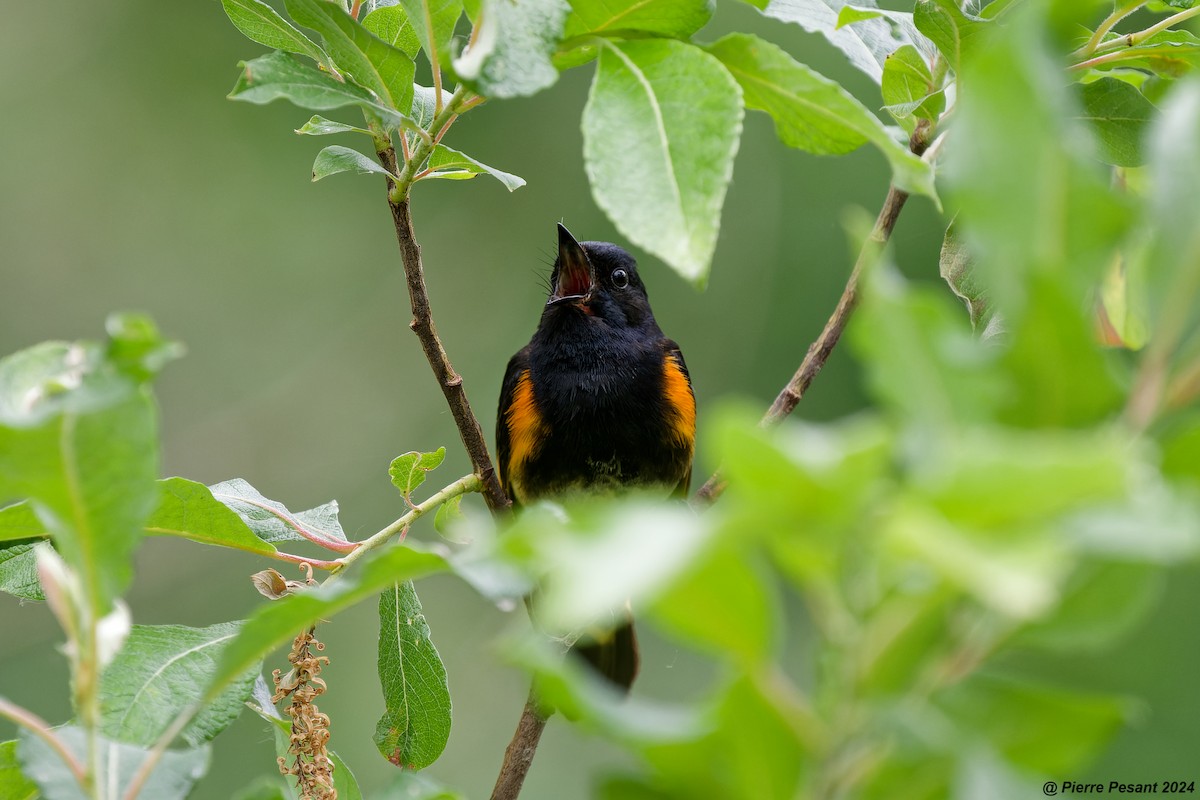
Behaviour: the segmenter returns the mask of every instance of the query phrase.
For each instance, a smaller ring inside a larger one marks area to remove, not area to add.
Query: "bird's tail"
[[[620,688],[622,692],[628,693],[638,672],[640,661],[637,639],[631,616],[627,618],[620,626],[594,639],[587,639],[577,642],[572,651],[586,662],[601,675]]]

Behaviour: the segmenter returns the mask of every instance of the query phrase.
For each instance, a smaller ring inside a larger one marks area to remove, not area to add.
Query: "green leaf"
[[[219,697],[231,682],[237,679],[272,650],[293,638],[306,626],[318,620],[328,618],[397,582],[447,570],[447,564],[441,556],[404,547],[394,547],[367,558],[355,568],[355,573],[318,588],[292,595],[262,607],[244,623],[238,635],[223,652],[215,674],[206,690],[205,703]]]
[[[841,154],[850,152],[868,141],[879,148],[892,167],[894,181],[900,188],[936,199],[931,167],[898,142],[872,113],[837,84],[796,61],[775,45],[748,34],[730,34],[708,48],[726,66],[742,86],[747,108],[768,112],[773,119],[780,139],[789,146],[820,154]]]
[[[37,572],[34,548],[38,541],[22,541],[10,543],[0,548],[0,590],[21,598],[40,601],[44,598]]]
[[[346,172],[354,172],[358,174],[381,174],[395,181],[396,179],[389,171],[373,159],[356,150],[338,145],[324,147],[317,155],[312,168],[312,180],[315,182],[331,175]]]
[[[420,772],[405,771],[389,785],[385,787],[378,793],[372,796],[374,800],[465,800],[464,796],[448,788]]]
[[[16,740],[0,742],[0,800],[37,800],[40,796],[38,785],[21,773],[21,767],[17,758],[16,749],[18,744]]]
[[[976,273],[974,261],[953,220],[947,228],[940,253],[939,264],[939,273],[956,296],[965,304],[973,328],[979,332],[986,332],[992,317],[987,299],[986,293]]]
[[[839,29],[857,22],[878,18],[883,16],[883,12],[875,8],[862,8],[849,5],[845,5],[838,11],[836,24],[836,28]]]
[[[734,547],[721,547],[708,554],[668,586],[663,595],[654,602],[651,611],[653,618],[676,635],[722,657],[732,657],[742,664],[761,664],[769,658],[774,638],[775,621],[779,613],[772,580]]]
[[[411,116],[420,128],[429,128],[436,115],[436,92],[434,88],[414,84],[414,95]],[[451,93],[442,90],[442,106],[448,105],[452,97]]]
[[[339,68],[348,74],[359,84],[375,93],[382,104],[404,114],[411,107],[413,79],[415,67],[411,57],[398,47],[394,47],[374,35],[348,14],[342,4],[336,0],[285,0],[285,7],[294,20],[320,33],[324,40],[325,46]]]
[[[963,12],[957,0],[917,0],[912,19],[917,29],[935,43],[952,68],[957,72],[964,57],[969,57],[981,40],[979,36],[986,28],[986,20],[970,16]]]
[[[1194,80],[1180,86],[1170,95],[1150,138],[1150,175],[1152,188],[1144,226],[1153,230],[1152,243],[1144,269],[1147,298],[1147,320],[1151,321],[1153,337],[1160,339],[1150,345],[1173,349],[1200,323],[1194,298],[1200,289],[1200,225],[1196,224],[1198,209],[1196,187],[1200,185],[1200,83]]]
[[[886,110],[902,122],[912,117],[934,121],[938,119],[945,107],[945,96],[936,84],[928,64],[913,45],[906,45],[887,57],[884,67],[881,88]],[[907,129],[911,131],[911,124]]]
[[[512,174],[501,171],[480,162],[454,149],[438,144],[431,155],[426,168],[435,170],[424,178],[458,178],[469,179],[481,174],[486,174],[498,179],[510,192],[525,185],[524,179]]]
[[[1130,222],[1129,199],[1112,193],[1109,178],[1091,156],[1093,139],[1078,120],[1076,105],[1062,84],[1044,78],[1062,66],[1043,49],[1040,22],[1018,6],[993,33],[988,47],[980,48],[963,65],[955,114],[956,146],[947,150],[944,175],[961,210],[957,222],[978,261],[977,273],[991,303],[1010,328],[1020,329],[1026,305],[1040,296],[1032,288],[1035,275],[1067,294],[1065,302],[1082,306],[1083,295],[1093,292]]]
[[[157,421],[151,394],[141,378],[122,371],[122,363],[108,359],[106,349],[96,344],[47,342],[0,360],[0,496],[29,498],[31,508],[53,538],[57,550],[79,576],[93,619],[102,618],[132,578],[131,559],[141,535],[142,523],[152,509],[159,490],[153,485],[158,462]]]
[[[1144,69],[1166,78],[1175,78],[1183,76],[1200,67],[1200,37],[1186,30],[1164,30],[1132,47],[1123,48],[1112,54],[1112,59],[1093,68],[1099,70],[1123,69],[1127,68]]]
[[[676,40],[604,41],[596,74],[583,115],[584,158],[594,198],[624,236],[662,259],[684,277],[703,286],[716,244],[722,206],[740,137],[743,112],[739,87],[717,60],[696,47]]]
[[[437,509],[434,521],[435,530],[445,538],[453,526],[465,516],[460,508],[462,495],[451,498]]]
[[[411,59],[415,59],[421,47],[421,42],[408,16],[399,5],[376,8],[362,19],[363,27],[386,43],[401,50]]]
[[[435,451],[427,452],[410,451],[395,458],[389,468],[389,475],[393,484],[399,489],[406,498],[411,496],[412,492],[424,482],[428,473],[440,465],[445,457],[445,446]]]
[[[149,534],[181,536],[203,544],[211,544],[265,554],[276,553],[276,548],[267,540],[255,534],[243,519],[224,503],[216,499],[210,489],[202,484],[177,477],[159,480],[160,495],[159,504],[144,525]]]
[[[552,631],[573,631],[596,624],[606,626],[623,611],[627,601],[637,608],[664,593],[702,558],[716,531],[707,521],[677,506],[634,499],[618,505],[584,502],[568,507],[565,518],[549,508],[526,509],[510,534],[528,547],[537,572],[544,575],[542,601],[538,607],[537,617]]]
[[[923,39],[912,24],[910,15],[897,12],[880,12],[875,18],[866,18],[866,14],[877,8],[874,0],[859,0],[855,4],[857,11],[848,12],[859,19],[843,27],[839,23],[839,15],[847,4],[844,0],[745,0],[750,4],[760,9],[765,16],[800,25],[806,31],[819,34],[845,55],[853,66],[868,76],[877,84],[881,82],[883,67],[887,56],[906,44],[921,44]]]
[[[235,478],[208,487],[214,498],[235,512],[256,536],[268,543],[283,541],[299,541],[309,539],[296,531],[304,530],[313,537],[331,543],[335,549],[347,545],[346,537],[338,519],[338,504],[333,501],[309,510],[293,513],[283,504],[265,497],[243,479]]]
[[[303,125],[295,131],[299,135],[328,135],[342,133],[355,133],[372,136],[371,132],[365,129],[327,119],[318,115],[314,115]]]
[[[384,105],[369,91],[351,82],[339,80],[316,68],[300,62],[288,54],[279,51],[241,64],[242,73],[230,94],[229,98],[259,104],[265,104],[278,99],[285,99],[302,108],[319,111],[354,105],[380,117],[391,128],[414,126],[408,116]]]
[[[24,501],[0,508],[0,542],[10,542],[20,540],[46,538],[46,526],[40,522],[28,501]]]
[[[84,800],[88,797],[58,753],[38,737],[23,729],[19,732],[17,753],[23,772],[37,783],[45,800]],[[186,750],[169,750],[164,753],[143,785],[140,797],[162,800],[183,800],[196,782],[207,771],[210,753],[207,746]],[[116,742],[96,736],[98,774],[93,777],[97,785],[112,790],[112,796],[120,797],[124,795],[133,777],[149,754],[148,750],[134,745]],[[88,755],[87,737],[83,729],[74,725],[55,728],[54,733],[80,762],[85,763]]]
[[[223,650],[236,636],[240,622],[229,622],[198,629],[177,625],[151,626],[135,625],[121,650],[103,672],[100,685],[101,709],[100,731],[115,740],[149,747],[160,737],[182,708],[199,701]],[[212,740],[238,717],[262,664],[254,664],[215,699],[205,704],[181,735],[188,744],[195,746]]]
[[[1092,125],[1101,143],[1103,156],[1106,163],[1125,167],[1137,166],[1145,162],[1142,142],[1149,122],[1156,114],[1156,110],[1140,91],[1126,82],[1112,78],[1105,77],[1080,87],[1080,91],[1084,110],[1083,119]]]
[[[377,724],[374,740],[381,754],[394,765],[409,770],[423,769],[439,757],[448,741],[451,724],[451,702],[445,668],[431,639],[430,630],[411,580],[394,585],[380,595],[379,608],[380,631],[378,653],[378,669],[386,710]]]
[[[450,62],[450,44],[456,24],[463,11],[463,0],[399,0],[412,23],[414,32],[432,65],[437,68]]]
[[[279,779],[264,776],[260,777],[234,795],[232,800],[295,800],[290,791]]]
[[[910,424],[916,424],[925,436],[949,434],[957,425],[988,420],[993,416],[1004,395],[1004,385],[995,368],[996,351],[977,338],[944,293],[907,287],[895,273],[868,274],[863,291],[863,301],[849,334],[854,347],[866,363],[871,392]]]
[[[270,48],[305,55],[322,64],[329,65],[330,59],[323,50],[283,18],[270,6],[259,0],[221,0],[226,14],[236,27],[251,40]]]
[[[566,0],[485,0],[475,42],[453,60],[453,72],[470,88],[482,96],[499,99],[532,95],[550,86],[557,80],[558,72],[551,59],[557,47],[569,9]]]
[[[686,39],[706,25],[713,15],[715,4],[712,0],[617,0],[610,2],[603,0],[573,0],[563,35],[564,39],[590,34],[612,35],[616,32],[633,31],[654,34],[665,37]]]
[[[1036,647],[1061,652],[1100,651],[1111,646],[1138,625],[1161,597],[1165,579],[1163,572],[1145,564],[1104,561],[1084,564],[1071,578],[1065,589],[1060,603],[1049,616],[1021,629],[1010,642],[1016,647]]]
[[[978,674],[942,694],[937,703],[955,718],[964,737],[986,736],[1011,762],[1037,773],[1052,775],[1068,774],[1099,750],[1119,729],[1129,714],[1129,704],[1121,699],[1099,695],[1089,695],[1015,679],[983,674]]]

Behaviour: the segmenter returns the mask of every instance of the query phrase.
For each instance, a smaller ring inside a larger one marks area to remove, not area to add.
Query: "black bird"
[[[558,226],[558,254],[551,276],[550,294],[531,342],[510,359],[501,392],[497,422],[497,449],[501,484],[517,506],[572,492],[609,492],[626,488],[661,488],[667,493],[685,497],[689,486],[694,445],[696,410],[690,378],[679,346],[664,335],[655,320],[634,258],[622,248],[607,242],[577,242],[563,225]],[[631,620],[607,636],[577,644],[575,651],[618,686],[628,690],[638,670],[639,655]]]

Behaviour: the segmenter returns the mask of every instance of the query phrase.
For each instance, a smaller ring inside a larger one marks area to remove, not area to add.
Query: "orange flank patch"
[[[544,436],[544,423],[535,402],[529,370],[524,370],[519,377],[505,419],[509,434],[510,451],[507,469],[510,486],[504,487],[518,499],[522,493],[521,489],[523,466],[535,453]]]
[[[675,435],[679,442],[690,449],[694,442],[696,427],[696,409],[694,396],[688,379],[676,360],[669,356],[664,360],[664,393],[668,404],[673,412],[673,427]]]

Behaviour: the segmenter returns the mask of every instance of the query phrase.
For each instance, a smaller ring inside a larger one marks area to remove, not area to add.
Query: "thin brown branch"
[[[0,718],[5,718],[25,728],[44,741],[62,760],[81,787],[85,787],[88,778],[84,764],[78,758],[54,732],[49,723],[31,711],[0,697]]]
[[[536,697],[535,691],[531,689],[516,730],[505,752],[500,772],[491,796],[491,800],[516,800],[519,794],[536,752],[537,747],[548,718],[542,711]]]
[[[810,345],[800,366],[789,382],[784,386],[759,423],[765,427],[773,426],[785,418],[792,412],[828,359],[839,340],[858,301],[858,281],[864,266],[870,262],[879,248],[888,241],[909,194],[891,185],[870,236],[861,250],[836,307],[816,340]],[[699,507],[707,506],[716,500],[726,488],[726,482],[719,471],[712,475],[696,493],[692,502]]]
[[[482,495],[493,513],[502,513],[511,505],[499,482],[480,423],[474,414],[464,389],[462,379],[451,363],[434,325],[424,273],[420,247],[416,240],[411,218],[409,198],[406,191],[401,199],[393,200],[389,192],[389,205],[391,209],[413,314],[410,327],[417,336],[452,413],[462,441],[476,473],[482,482]],[[396,175],[396,155],[394,149],[390,147],[380,153],[386,167]]]

